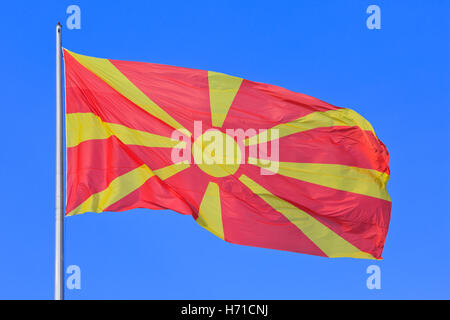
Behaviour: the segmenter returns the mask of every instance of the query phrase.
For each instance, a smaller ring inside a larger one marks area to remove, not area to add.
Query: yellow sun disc
[[[239,146],[232,137],[218,130],[212,129],[207,131],[196,139],[192,146],[192,152],[194,161],[199,167],[203,171],[209,175],[216,177],[223,177],[234,174],[238,169],[241,163],[241,158],[242,154]]]

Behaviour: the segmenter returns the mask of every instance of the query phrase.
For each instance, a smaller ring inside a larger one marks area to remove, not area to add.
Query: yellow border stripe
[[[67,147],[74,147],[85,141],[97,139],[106,139],[113,135],[117,137],[122,143],[130,145],[137,145],[149,147],[180,148],[184,148],[187,144],[184,142],[138,130],[132,129],[119,124],[104,122],[97,116],[91,113],[71,113],[66,115],[67,131]]]
[[[248,138],[244,141],[245,145],[252,145],[262,143],[293,134],[323,127],[344,126],[356,126],[366,131],[370,131],[375,135],[373,128],[369,122],[356,112],[350,109],[343,108],[335,110],[331,110],[322,112],[314,112],[293,121],[286,123],[277,125],[272,128],[262,132],[255,136]],[[278,130],[278,134],[273,134],[272,130]],[[272,139],[272,134],[275,138]]]
[[[392,201],[386,189],[387,183],[389,179],[390,175],[374,170],[344,165],[332,164],[308,163],[276,162],[272,162],[271,166],[264,165],[257,159],[249,157],[249,163],[281,175],[331,188],[373,197],[388,201]]]
[[[288,202],[279,198],[245,175],[242,175],[239,179],[242,183],[274,209],[282,214],[292,223],[296,226],[314,243],[329,257],[349,257],[367,259],[375,259],[373,256],[360,250],[346,240],[311,216]]]
[[[220,192],[219,187],[216,183],[209,182],[201,203],[199,210],[199,215],[196,221],[200,225],[215,235],[224,240],[224,234],[222,221],[221,206]]]
[[[222,127],[223,123],[225,120],[230,107],[240,87],[243,80],[242,78],[232,76],[221,73],[213,72],[208,70],[208,77],[210,100],[211,113],[212,121],[212,125],[216,127]]]
[[[67,214],[67,216],[71,216],[88,212],[103,212],[106,208],[115,203],[139,188],[150,178],[156,175],[162,180],[164,180],[189,167],[188,164],[178,163],[153,171],[145,165],[145,164],[116,178],[110,183],[106,189],[97,193],[93,194],[86,200],[77,207]]]
[[[79,63],[99,77],[115,90],[128,99],[143,109],[151,115],[157,118],[173,128],[176,129],[189,136],[192,134],[151,100],[138,88],[121,72],[107,59],[98,58],[81,55],[70,51],[66,49],[69,54],[76,59]]]

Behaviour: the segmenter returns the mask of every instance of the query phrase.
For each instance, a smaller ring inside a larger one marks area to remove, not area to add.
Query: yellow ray
[[[215,235],[223,239],[224,239],[224,234],[222,220],[221,207],[221,203],[219,187],[216,183],[209,182],[201,203],[199,210],[199,215],[196,221],[203,227],[211,232]]]
[[[178,163],[161,168],[153,171],[155,175],[159,177],[161,180],[165,180],[186,169],[190,167],[190,165],[185,163],[180,162],[182,163]]]
[[[81,55],[70,51],[66,49],[66,51],[82,65],[104,81],[115,90],[150,114],[173,128],[178,130],[189,136],[192,134],[151,100],[119,70],[107,59],[98,58]]]
[[[67,214],[69,216],[80,214],[86,212],[101,212],[108,207],[142,186],[150,177],[154,176],[154,173],[145,165],[143,165],[122,175],[113,180],[106,189],[100,192],[93,194],[86,200],[77,207]]]
[[[277,125],[272,128],[262,132],[255,136],[248,138],[244,141],[245,145],[252,145],[262,143],[293,134],[323,127],[342,126],[357,126],[366,131],[371,131],[375,136],[375,133],[370,123],[356,112],[350,109],[342,108],[336,110],[332,110],[321,112],[314,112],[290,122]],[[278,129],[278,134],[272,133]]]
[[[386,186],[389,179],[389,175],[375,170],[343,165],[333,164],[307,163],[277,162],[272,161],[271,166],[262,165],[259,159],[249,158],[249,163],[281,175],[312,183],[331,188],[350,192],[373,197],[389,201],[392,201],[386,189]]]
[[[67,147],[74,147],[85,141],[97,139],[107,139],[112,135],[116,136],[119,140],[125,144],[152,147],[179,148],[184,148],[186,144],[182,141],[175,140],[167,137],[161,136],[143,131],[132,129],[119,124],[104,122],[97,116],[91,113],[71,113],[66,115],[67,135]]]
[[[239,179],[242,183],[274,209],[282,214],[292,223],[296,226],[316,245],[329,257],[348,257],[368,259],[375,259],[371,254],[363,252],[323,224],[305,212],[294,206],[288,202],[276,196],[248,177],[243,174]]]
[[[175,164],[153,171],[145,165],[145,164],[122,175],[116,178],[110,183],[106,189],[97,193],[93,194],[86,200],[66,215],[70,216],[88,212],[101,212],[111,205],[115,203],[139,188],[150,178],[156,175],[162,180],[167,179],[177,173],[189,167],[189,165],[180,163],[181,164]]]
[[[210,102],[212,121],[212,125],[215,127],[222,127],[223,123],[225,119],[229,109],[237,93],[243,80],[242,78],[235,77],[220,73],[208,71],[208,78],[210,98]]]

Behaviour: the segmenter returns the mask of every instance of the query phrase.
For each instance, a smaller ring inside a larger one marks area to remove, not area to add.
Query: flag
[[[221,73],[149,63],[123,61],[90,57],[64,50],[66,103],[67,191],[66,215],[70,216],[87,212],[123,211],[136,208],[167,209],[193,217],[197,223],[218,237],[231,243],[296,252],[327,257],[344,257],[381,259],[390,219],[391,200],[386,190],[389,174],[389,154],[368,121],[351,109],[337,107],[307,95],[290,91],[277,86],[250,81]]]

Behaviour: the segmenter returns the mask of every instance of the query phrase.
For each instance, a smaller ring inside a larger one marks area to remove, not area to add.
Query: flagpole
[[[63,129],[62,125],[63,119],[62,82],[62,60],[61,25],[58,21],[56,28],[56,180],[55,203],[55,267],[54,282],[55,286],[54,291],[54,300],[64,300],[64,215],[63,182]]]

